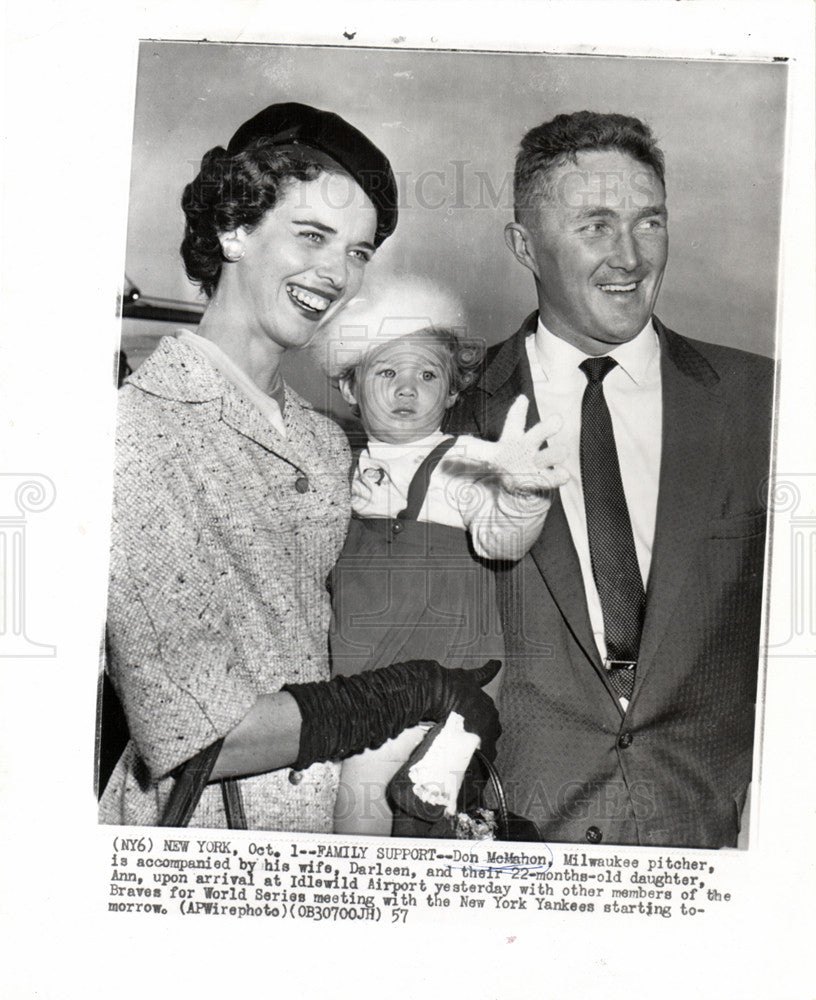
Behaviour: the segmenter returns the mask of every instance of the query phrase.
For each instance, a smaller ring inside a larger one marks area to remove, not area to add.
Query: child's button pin
[[[290,770],[288,778],[289,782],[294,785],[298,785],[302,782],[303,778],[303,773],[300,771]]]
[[[308,479],[304,476],[298,478],[295,483],[295,488],[299,493],[304,494],[309,490],[309,483]]]
[[[385,478],[386,474],[385,469],[378,467],[368,467],[363,473],[363,477],[377,486],[381,485]]]

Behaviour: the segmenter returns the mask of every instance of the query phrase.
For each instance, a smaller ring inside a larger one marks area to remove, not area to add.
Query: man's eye
[[[606,223],[602,222],[592,222],[583,227],[581,231],[591,235],[598,234],[606,231],[608,227]]]
[[[325,238],[324,234],[317,231],[306,230],[300,233],[301,236],[309,241],[316,243],[322,243]]]
[[[349,252],[349,256],[364,263],[370,262],[372,256],[370,252],[362,249],[351,249]]]

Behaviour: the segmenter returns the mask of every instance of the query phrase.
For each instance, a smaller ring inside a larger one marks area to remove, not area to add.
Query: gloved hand
[[[414,660],[351,676],[336,676],[329,681],[285,685],[282,689],[294,697],[302,717],[299,753],[292,767],[301,771],[316,762],[353,756],[367,748],[375,749],[407,728],[423,721],[443,722],[453,710],[463,717],[465,729],[480,736],[482,752],[492,759],[501,729],[493,700],[480,689],[497,675],[501,662],[495,659],[474,670],[449,670],[432,660]]]
[[[548,442],[561,429],[563,422],[559,416],[554,415],[525,431],[525,425],[529,402],[526,396],[519,395],[508,410],[499,441],[492,442],[468,436],[459,438],[458,444],[465,447],[465,459],[487,466],[498,475],[502,488],[510,493],[518,495],[544,494],[566,483],[570,476],[563,464],[567,455],[562,447]],[[543,448],[545,440],[549,446]]]

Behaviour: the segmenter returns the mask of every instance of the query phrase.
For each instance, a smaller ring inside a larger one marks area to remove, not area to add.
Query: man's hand
[[[499,441],[491,442],[469,437],[460,439],[466,446],[465,454],[467,459],[485,465],[498,475],[502,489],[514,495],[542,495],[566,483],[570,477],[563,465],[566,454],[563,448],[549,443],[549,439],[558,433],[564,423],[557,414],[524,431],[529,402],[526,396],[520,395],[514,402],[508,411]]]

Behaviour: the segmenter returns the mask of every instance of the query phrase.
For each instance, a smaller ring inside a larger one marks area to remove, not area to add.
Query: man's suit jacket
[[[658,508],[643,633],[633,695],[625,715],[609,683],[593,639],[578,560],[560,498],[556,497],[538,541],[524,560],[498,569],[499,595],[507,652],[498,699],[503,728],[497,764],[504,779],[510,810],[535,820],[544,841],[717,847],[736,844],[740,814],[751,775],[759,642],[774,365],[767,358],[680,337],[655,320],[661,348],[663,432]],[[529,424],[538,419],[524,340],[537,324],[534,313],[515,336],[490,350],[479,381],[456,404],[447,430],[498,437],[509,404],[522,392],[530,399]]]

